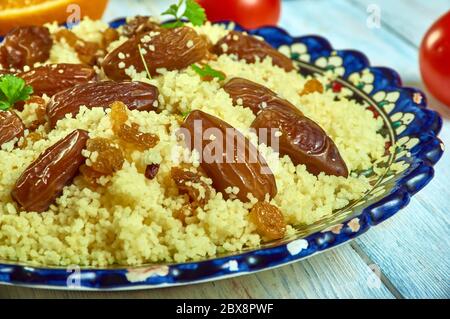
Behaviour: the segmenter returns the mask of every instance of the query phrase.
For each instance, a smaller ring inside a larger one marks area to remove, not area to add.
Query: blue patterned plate
[[[437,136],[442,126],[442,120],[437,112],[427,109],[426,98],[422,92],[413,88],[402,87],[401,79],[395,71],[387,68],[370,66],[368,59],[361,52],[349,50],[334,50],[326,39],[316,36],[292,37],[280,27],[265,27],[247,32],[263,37],[269,43],[298,62],[302,75],[331,72],[339,77],[327,88],[337,92],[344,90],[353,98],[384,120],[382,134],[387,137],[386,153],[383,164],[386,172],[379,177],[369,170],[362,173],[371,178],[373,187],[367,194],[331,216],[305,228],[298,227],[295,236],[263,245],[259,248],[246,250],[236,254],[224,255],[204,261],[173,264],[153,264],[130,268],[115,267],[100,269],[87,268],[77,269],[36,267],[4,261],[0,263],[0,283],[7,284],[66,289],[112,289],[119,290],[152,288],[188,284],[225,278],[273,268],[303,259],[351,240],[395,214],[409,202],[411,197],[428,183],[434,175],[433,165],[442,157],[444,146]],[[393,169],[393,163],[402,163],[405,169],[400,172]],[[124,23],[124,18],[111,22],[111,27],[117,27]],[[395,151],[389,152],[390,145],[396,145]],[[236,30],[245,30],[236,25]]]

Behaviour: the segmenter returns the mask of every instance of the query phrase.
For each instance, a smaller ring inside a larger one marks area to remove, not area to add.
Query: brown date
[[[49,207],[59,195],[63,189],[76,175],[80,166],[84,163],[85,159],[82,154],[82,150],[85,148],[88,138],[88,132],[81,130],[75,130],[42,153],[22,174],[17,181],[14,188],[11,193],[12,198],[27,211],[42,212],[46,211]]]
[[[124,36],[130,37],[143,33],[145,33],[151,31],[156,31],[160,29],[161,29],[161,27],[158,23],[151,20],[151,17],[147,16],[137,16],[127,22],[123,27],[122,32]]]
[[[265,138],[265,143],[271,146],[272,142],[270,129],[278,129],[282,135],[278,137],[279,153],[290,157],[294,165],[304,164],[309,172],[316,175],[322,172],[328,175],[343,176],[348,178],[348,169],[335,144],[320,126],[310,119],[286,108],[272,107],[267,107],[258,114],[251,126],[259,132],[263,129],[267,129],[267,135]]]
[[[34,94],[39,95],[45,94],[51,96],[58,92],[72,87],[79,84],[94,80],[96,74],[93,68],[79,64],[66,64],[58,64],[46,65],[35,68],[27,72],[18,73],[18,76],[25,80],[25,82],[33,87]]]
[[[47,115],[49,119],[51,128],[55,126],[57,121],[63,118],[68,113],[75,115],[79,110],[80,106],[84,105],[89,108],[96,107],[109,107],[112,102],[118,101],[122,102],[131,110],[150,111],[156,109],[155,105],[158,100],[159,91],[155,86],[141,82],[131,82],[127,81],[121,82],[103,81],[105,82],[87,83],[81,84],[55,94],[50,101],[47,107]]]
[[[276,93],[262,85],[243,78],[233,78],[222,87],[229,94],[233,101],[233,104],[238,104],[237,102],[240,98],[242,101],[242,105],[251,109],[256,116],[263,108],[270,106],[283,108],[287,108],[302,115],[301,111],[288,101],[278,97]]]
[[[169,70],[179,70],[187,67],[194,63],[198,62],[205,58],[208,52],[207,47],[207,42],[191,28],[187,27],[182,27],[173,29],[162,29],[140,34],[130,39],[108,54],[103,61],[102,66],[106,75],[113,80],[117,80],[130,79],[124,70],[133,65],[138,72],[145,71],[145,67],[139,52],[139,45],[141,48],[141,52],[152,76],[157,75],[157,69],[162,68]]]
[[[218,41],[212,48],[212,52],[218,55],[227,54],[233,54],[249,63],[255,63],[256,57],[262,60],[267,57],[271,57],[273,64],[288,71],[292,70],[295,68],[292,60],[278,51],[267,43],[252,36],[243,34],[242,32],[234,31],[230,31],[230,33]]]
[[[49,58],[50,52],[53,42],[49,31],[46,27],[38,26],[25,26],[23,27],[17,27],[11,30],[5,37],[0,49],[1,64],[7,68],[12,68],[21,69],[26,65],[31,67],[37,62],[44,62]]]
[[[23,135],[25,127],[21,119],[14,112],[8,111],[0,111],[0,146],[5,143],[9,142],[15,138],[19,138]]]
[[[259,200],[264,200],[267,193],[272,198],[276,195],[277,191],[275,180],[273,175],[264,159],[259,153],[256,147],[236,129],[220,119],[198,110],[194,110],[188,116],[182,126],[186,144],[191,150],[196,149],[201,156],[200,165],[207,176],[213,180],[213,186],[217,191],[222,192],[225,199],[230,197],[225,191],[228,187],[238,187],[239,191],[236,197],[244,202],[249,201],[247,194],[250,193]],[[201,127],[197,125],[201,123]]]

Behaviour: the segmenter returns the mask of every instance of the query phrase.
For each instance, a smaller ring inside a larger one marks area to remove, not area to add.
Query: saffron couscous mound
[[[79,107],[79,112],[64,114],[51,129],[46,121],[39,123],[39,109],[43,104],[49,117],[49,105],[57,101],[59,93],[53,96],[42,94],[39,99],[29,99],[23,107],[14,110],[25,126],[23,134],[1,145],[0,156],[0,259],[46,265],[79,265],[83,266],[136,265],[152,262],[179,262],[209,258],[221,253],[237,252],[241,249],[255,247],[272,238],[273,232],[261,230],[253,208],[261,198],[248,194],[248,200],[240,200],[238,187],[230,186],[219,192],[216,180],[204,170],[197,152],[184,146],[177,133],[192,110],[199,111],[224,121],[241,132],[261,154],[273,175],[277,192],[262,199],[271,204],[274,214],[281,214],[283,235],[293,234],[295,225],[308,225],[328,216],[364,195],[371,187],[368,179],[357,172],[371,168],[384,154],[385,139],[379,133],[383,122],[360,104],[330,90],[319,90],[301,94],[310,78],[302,77],[295,68],[291,70],[275,63],[282,58],[274,54],[248,61],[237,54],[225,54],[233,45],[222,44],[220,48],[224,53],[209,59],[207,65],[225,77],[215,74],[207,80],[192,67],[164,68],[153,69],[140,71],[137,65],[127,65],[128,54],[120,51],[117,72],[112,74],[105,66],[110,56],[132,38],[129,28],[121,27],[106,45],[103,36],[109,27],[102,22],[85,19],[72,32],[82,43],[97,44],[95,53],[98,59],[93,65],[96,81],[116,80],[117,74],[156,88],[160,94],[149,109],[127,108],[119,113],[126,118],[119,126],[115,121],[116,109],[102,104]],[[308,165],[298,163],[290,153],[281,155],[265,143],[258,143],[258,136],[250,128],[260,114],[246,106],[243,99],[235,100],[223,87],[232,78],[242,78],[273,91],[286,103],[294,105],[302,115],[320,126],[338,150],[349,173],[344,176],[338,174],[312,173]],[[27,210],[17,196],[17,182],[30,165],[43,153],[77,129],[88,133],[88,141],[81,154],[84,162],[44,211]],[[61,36],[61,26],[47,25],[53,43],[47,60],[23,67],[28,69],[56,63],[86,64],[86,53],[72,44],[69,36]],[[104,149],[93,149],[92,141],[110,141],[109,150],[115,154],[121,149],[123,156],[111,172],[98,175],[92,172]],[[199,39],[207,39],[208,47],[214,46],[231,32],[224,27],[207,23],[203,26],[185,27],[195,31]],[[121,128],[140,133],[151,146],[130,148],[132,142],[120,140]],[[157,36],[159,31],[149,30],[142,47]],[[143,58],[160,48],[149,46],[140,52]],[[182,168],[187,177],[177,179],[173,168]],[[325,76],[316,78],[324,88],[330,79]],[[185,49],[198,46],[196,37]],[[202,67],[203,63],[198,60],[190,63]]]

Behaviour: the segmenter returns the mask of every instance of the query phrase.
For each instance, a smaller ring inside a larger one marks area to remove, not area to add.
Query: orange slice
[[[33,25],[40,25],[49,22],[55,21],[62,23],[68,21],[73,22],[73,18],[88,16],[92,19],[100,19],[102,16],[108,2],[108,0],[2,0],[0,3],[0,35],[3,35],[16,26]]]

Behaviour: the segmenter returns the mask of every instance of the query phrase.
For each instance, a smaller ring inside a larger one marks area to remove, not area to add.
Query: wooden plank
[[[42,290],[16,287],[0,287],[0,297],[9,298],[106,298],[193,298],[201,299],[212,298],[346,298],[394,298],[391,294],[372,271],[348,244],[303,261],[273,270],[265,271],[251,275],[195,285],[142,291],[124,292],[94,292]]]
[[[384,273],[397,288],[403,296],[411,298],[450,298],[450,256],[449,239],[450,229],[449,225],[450,199],[449,181],[450,177],[450,153],[446,152],[441,160],[437,165],[435,177],[428,186],[413,197],[412,203],[394,217],[357,239],[357,243],[361,246],[370,259],[382,268]],[[448,145],[450,145],[450,126],[448,121],[443,130],[442,135]]]

